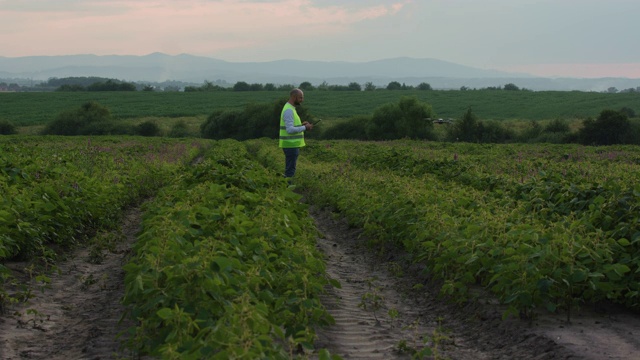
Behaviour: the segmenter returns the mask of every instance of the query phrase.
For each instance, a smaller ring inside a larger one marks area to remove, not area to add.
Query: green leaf
[[[135,281],[136,287],[139,291],[143,291],[144,289],[144,287],[142,277],[141,275],[137,275],[135,278]]]
[[[617,243],[622,246],[629,246],[631,243],[626,238],[622,238],[618,240]]]
[[[615,264],[613,265],[613,269],[618,275],[622,276],[626,273],[630,271],[630,269],[627,265],[621,264]]]
[[[588,274],[586,271],[582,270],[577,270],[570,274],[570,281],[573,283],[578,283],[583,281],[587,279]]]
[[[340,289],[341,289],[341,285],[339,281],[335,279],[329,279],[329,283],[334,287]]]
[[[217,256],[212,259],[212,261],[211,266],[213,270],[218,272],[221,271],[229,271],[232,267],[233,261],[227,257]]]
[[[6,220],[11,218],[11,214],[7,211],[3,210],[0,210],[0,220],[6,221]]]
[[[159,310],[158,309],[157,314],[161,319],[166,320],[167,320],[173,317],[173,313],[171,309],[167,308],[163,308]]]
[[[319,360],[332,360],[332,358],[330,352],[326,349],[321,349],[319,352]]]

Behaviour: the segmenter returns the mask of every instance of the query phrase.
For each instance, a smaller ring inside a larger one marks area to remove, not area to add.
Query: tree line
[[[294,87],[298,87],[306,91],[318,90],[351,91],[396,90],[434,90],[428,82],[423,82],[415,86],[393,81],[384,86],[367,82],[363,84],[352,82],[346,85],[329,84],[325,81],[315,86],[308,81],[304,81],[297,86],[295,84],[253,83],[242,81],[231,84],[223,80],[206,81],[201,85],[195,85],[179,81],[165,81],[161,83],[137,82],[129,82],[113,79],[94,76],[82,77],[51,78],[44,82],[34,85],[21,85],[16,82],[7,83],[6,81],[0,81],[0,91],[10,91],[14,92],[29,91],[156,91],[173,92],[184,91],[188,92],[225,91],[287,91]],[[525,88],[521,88],[511,82],[500,86],[490,86],[479,88],[471,88],[467,86],[460,86],[459,91],[482,90],[533,91]],[[640,92],[640,86],[637,87],[619,90],[613,86],[602,92],[609,93],[635,93]]]
[[[248,83],[244,81],[239,81],[230,87],[225,87],[207,82],[200,86],[186,86],[184,92],[203,91],[289,91],[293,88],[299,88],[304,91],[370,91],[379,89],[394,90],[433,90],[430,84],[424,82],[416,86],[407,85],[396,81],[392,81],[385,87],[378,87],[369,81],[363,85],[356,82],[351,82],[346,85],[342,85],[330,84],[325,81],[316,86],[307,81],[302,82],[297,86],[294,84],[280,84],[268,83],[264,84],[258,83]]]

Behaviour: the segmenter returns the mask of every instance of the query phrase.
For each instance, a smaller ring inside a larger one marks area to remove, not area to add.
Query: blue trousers
[[[284,177],[289,178],[293,177],[295,175],[297,159],[300,152],[300,148],[283,148],[285,156],[285,168]]]

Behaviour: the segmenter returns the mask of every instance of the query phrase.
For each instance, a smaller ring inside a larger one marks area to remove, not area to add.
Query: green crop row
[[[8,286],[14,283],[12,275],[4,263],[10,260],[24,260],[36,263],[50,264],[55,261],[56,253],[53,249],[67,249],[78,244],[88,236],[103,228],[111,228],[117,224],[124,207],[152,194],[170,178],[180,163],[188,161],[201,151],[203,141],[155,140],[127,138],[8,137],[0,140],[0,310],[5,302],[9,301]]]
[[[471,286],[481,285],[492,291],[513,312],[521,311],[528,315],[540,308],[569,310],[582,303],[607,299],[639,309],[640,273],[640,213],[638,209],[640,190],[630,180],[629,170],[635,163],[639,153],[628,147],[628,154],[615,158],[608,156],[584,156],[582,163],[568,161],[565,147],[530,145],[529,150],[547,154],[547,159],[540,157],[527,159],[515,167],[507,153],[522,151],[522,146],[492,146],[411,142],[368,143],[347,141],[323,142],[310,141],[301,155],[296,183],[303,188],[311,202],[336,208],[356,226],[360,226],[382,246],[396,246],[415,254],[415,260],[425,264],[433,277],[442,281],[442,292],[465,299]],[[282,156],[275,145],[264,139],[247,143],[262,163],[277,170],[282,167]],[[601,148],[597,151],[618,151],[612,148]],[[587,171],[592,177],[582,176]]]
[[[180,162],[190,160],[201,147],[197,142],[133,140],[111,138],[91,139],[21,137],[4,139],[0,143],[0,235],[0,260],[11,258],[28,258],[50,243],[66,246],[76,243],[79,237],[95,228],[109,224],[116,220],[124,206],[150,194],[159,187]]]
[[[132,345],[140,352],[167,359],[295,358],[312,349],[315,336],[314,327],[334,321],[320,303],[318,296],[331,284],[339,286],[326,275],[322,256],[315,247],[316,230],[299,195],[291,191],[283,178],[250,159],[244,144],[236,141],[226,140],[216,142],[199,163],[184,168],[172,184],[163,188],[151,203],[146,204],[142,231],[136,244],[134,257],[126,266],[126,291],[124,302],[131,307],[131,317],[140,322],[132,331]]]

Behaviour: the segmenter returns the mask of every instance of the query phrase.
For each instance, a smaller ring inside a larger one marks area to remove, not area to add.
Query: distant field
[[[544,92],[479,90],[475,91],[394,91],[382,90],[370,92],[332,91],[306,91],[304,104],[315,117],[330,119],[346,118],[356,115],[369,115],[382,104],[396,102],[403,96],[415,96],[420,100],[431,104],[437,116],[444,118],[458,118],[470,107],[481,120],[541,120],[595,117],[604,109],[618,110],[625,107],[640,113],[640,93],[623,93],[615,94],[584,92],[564,92],[548,91]],[[84,102],[94,100],[109,108],[115,118],[128,119],[151,117],[175,118],[182,117],[205,117],[218,109],[241,108],[250,103],[270,103],[287,97],[289,93],[280,91],[230,92],[86,92],[0,93],[0,119],[8,120],[19,126],[41,125],[50,121],[62,111],[78,108]]]

